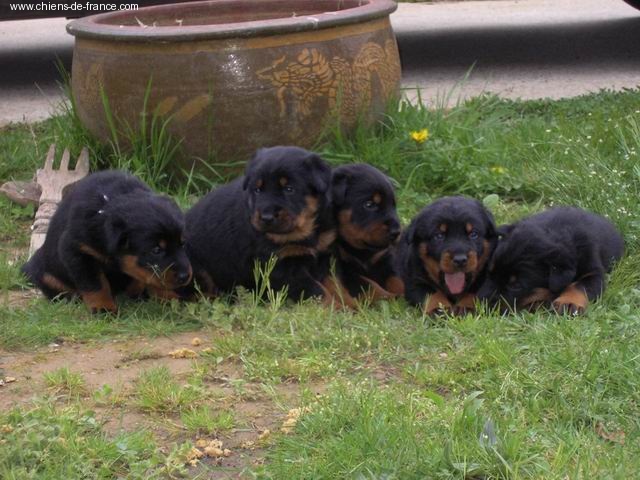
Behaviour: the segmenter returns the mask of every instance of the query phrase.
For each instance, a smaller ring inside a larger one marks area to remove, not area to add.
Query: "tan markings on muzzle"
[[[282,234],[276,233],[266,233],[266,237],[273,242],[279,244],[304,240],[311,236],[314,232],[316,226],[315,222],[318,209],[318,198],[309,195],[305,197],[306,207],[294,218],[293,222],[294,226],[291,232]]]
[[[45,272],[42,278],[42,282],[49,288],[59,293],[71,293],[73,290],[63,282],[53,275]]]
[[[85,304],[92,312],[104,311],[117,312],[117,306],[111,292],[110,285],[106,277],[103,273],[100,273],[99,278],[101,286],[99,290],[95,291],[91,291],[79,292]]]
[[[259,231],[261,230],[262,226],[261,227],[260,217],[260,213],[257,211],[255,211],[252,216],[251,219],[251,223],[254,228]]]
[[[453,263],[453,257],[449,251],[442,252],[441,258],[439,264],[439,269],[445,273],[455,273],[461,271]]]
[[[175,273],[172,269],[168,268],[163,271],[156,271],[150,268],[141,267],[138,263],[138,257],[133,255],[124,255],[121,259],[121,270],[128,275],[146,285],[152,286],[160,289],[167,288],[171,289],[179,286],[176,282]],[[190,269],[189,279],[191,277],[192,273]]]
[[[362,249],[368,246],[380,246],[382,249],[388,245],[388,226],[381,222],[373,222],[365,228],[361,227],[352,222],[352,209],[346,209],[338,212],[338,230],[339,236],[356,249]]]
[[[440,284],[440,267],[437,261],[429,256],[428,257],[428,253],[427,244],[423,242],[419,244],[418,249],[418,253],[423,265],[423,267],[429,276],[436,284]]]

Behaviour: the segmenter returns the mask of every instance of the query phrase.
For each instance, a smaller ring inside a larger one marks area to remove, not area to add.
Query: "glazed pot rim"
[[[386,17],[398,8],[394,0],[351,0],[363,4],[351,8],[308,15],[241,22],[203,25],[144,27],[137,25],[117,25],[118,20],[135,18],[142,13],[170,14],[180,19],[181,12],[202,8],[209,4],[227,6],[231,4],[255,7],[261,3],[254,0],[205,0],[201,1],[144,7],[138,10],[117,11],[93,15],[74,20],[67,25],[67,32],[78,38],[95,39],[113,41],[144,42],[177,42],[199,40],[241,38],[257,37],[317,30],[358,23],[379,18]],[[313,7],[316,0],[295,0],[295,6],[305,5]],[[285,5],[294,0],[276,0],[273,2]],[[335,0],[338,4],[345,0]]]

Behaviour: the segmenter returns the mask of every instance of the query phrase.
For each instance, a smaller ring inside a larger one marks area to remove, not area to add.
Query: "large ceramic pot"
[[[91,16],[71,22],[66,29],[76,37],[72,73],[72,88],[80,119],[91,132],[106,142],[110,137],[103,99],[107,97],[110,110],[120,125],[139,126],[148,87],[147,116],[154,113],[170,118],[170,132],[182,140],[184,166],[195,159],[229,161],[244,159],[258,147],[285,144],[311,147],[327,127],[339,122],[347,129],[359,119],[371,120],[381,113],[390,97],[398,94],[400,67],[396,41],[388,17],[397,5],[391,0],[211,0],[144,8],[137,11],[122,11]]]

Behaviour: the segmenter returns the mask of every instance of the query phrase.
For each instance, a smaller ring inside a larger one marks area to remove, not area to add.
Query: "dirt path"
[[[198,361],[193,359],[174,359],[167,353],[184,347],[199,353],[207,346],[207,332],[199,331],[152,339],[140,338],[81,344],[52,344],[35,352],[9,352],[0,350],[0,377],[16,379],[0,388],[0,411],[16,406],[27,407],[36,396],[57,394],[45,385],[44,374],[66,367],[72,372],[82,375],[86,384],[86,394],[79,402],[94,410],[103,422],[105,431],[112,435],[122,430],[130,431],[143,429],[151,431],[162,448],[169,449],[172,444],[189,440],[195,443],[199,436],[189,432],[182,426],[178,415],[154,415],[137,410],[133,396],[136,379],[142,372],[152,367],[165,366],[180,384],[193,373]],[[207,375],[206,387],[213,407],[233,411],[236,428],[217,436],[232,453],[229,457],[202,460],[205,466],[213,467],[212,471],[207,470],[206,478],[237,478],[246,467],[263,461],[264,449],[270,440],[259,440],[265,430],[278,431],[287,414],[287,409],[298,405],[300,388],[298,384],[281,384],[269,393],[262,385],[243,381],[241,369],[235,365],[224,362]],[[91,394],[100,389],[106,384],[123,400],[105,406],[95,402]],[[194,337],[202,338],[202,345],[193,346]],[[70,400],[61,395],[57,401],[65,402]],[[324,388],[319,384],[314,390],[321,392]],[[203,469],[201,465],[194,470]]]

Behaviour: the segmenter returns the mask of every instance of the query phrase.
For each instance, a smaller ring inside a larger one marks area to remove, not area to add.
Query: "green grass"
[[[402,300],[381,303],[354,313],[328,311],[314,301],[292,306],[273,293],[266,302],[244,291],[234,303],[226,299],[185,304],[122,301],[119,315],[90,316],[81,304],[13,299],[25,285],[18,270],[27,241],[31,211],[0,200],[0,296],[12,300],[0,305],[0,348],[17,350],[40,346],[60,338],[74,342],[137,335],[157,336],[202,328],[207,352],[200,355],[187,379],[176,379],[166,368],[152,367],[135,380],[132,392],[114,395],[110,389],[76,399],[82,404],[129,408],[153,418],[167,419],[179,426],[184,435],[231,435],[244,422],[232,403],[220,408],[214,399],[220,381],[233,388],[232,401],[268,401],[283,411],[301,403],[309,407],[290,436],[275,432],[264,445],[267,457],[263,466],[246,466],[247,475],[273,479],[320,478],[469,478],[633,478],[640,469],[640,273],[640,195],[640,91],[606,92],[568,100],[516,102],[485,95],[449,109],[415,107],[402,102],[377,128],[362,128],[350,139],[337,133],[319,149],[332,164],[364,160],[383,169],[396,182],[400,214],[405,224],[423,206],[440,195],[463,193],[485,201],[501,224],[557,204],[574,204],[601,213],[616,223],[625,236],[628,253],[609,278],[607,293],[580,318],[566,317],[544,311],[505,316],[484,309],[464,317],[425,318]],[[165,473],[183,454],[159,454],[146,434],[132,433],[127,455],[108,463],[115,440],[95,426],[83,437],[100,439],[100,448],[52,444],[54,435],[36,441],[26,429],[0,443],[0,478],[23,478],[40,467],[44,478],[82,478],[77,469],[104,468],[105,478]],[[0,134],[0,179],[30,179],[50,141],[70,142],[76,151],[85,140],[70,111],[38,125],[10,127]],[[135,163],[112,146],[91,148],[93,166],[105,151],[113,165],[126,166],[188,207],[209,186],[197,180],[178,186],[160,164]],[[85,429],[85,414],[52,404],[0,415],[0,424],[30,425],[26,419],[54,408],[63,412],[44,426]],[[136,158],[168,151],[161,123],[156,123],[157,144],[141,139]],[[72,373],[51,373],[51,387],[70,390],[78,383]],[[421,145],[411,140],[409,132],[427,128],[431,136]],[[300,400],[286,396],[292,385],[304,392]],[[307,393],[319,386],[321,397]],[[238,377],[224,380],[229,369]]]
[[[220,432],[229,430],[234,427],[234,417],[232,413],[227,411],[218,411],[210,406],[202,405],[183,410],[181,414],[181,420],[186,429],[191,432],[198,434],[211,435],[215,435]]]
[[[80,374],[71,371],[66,367],[64,367],[54,371],[45,373],[44,378],[46,386],[56,394],[71,397],[78,397],[86,392],[86,383],[84,379]]]
[[[142,373],[136,382],[135,395],[135,405],[144,412],[168,414],[183,411],[204,399],[204,392],[197,379],[192,379],[192,381],[184,385],[179,384],[172,376],[167,367],[154,367]]]
[[[112,438],[107,438],[100,423],[92,412],[73,406],[59,407],[49,402],[42,401],[29,409],[16,409],[0,413],[0,478],[11,480],[31,478],[54,480],[66,478],[81,479],[91,478],[98,479],[126,478],[131,479],[149,479],[174,478],[184,472],[185,447],[177,447],[168,454],[161,452],[149,432],[122,433]]]

